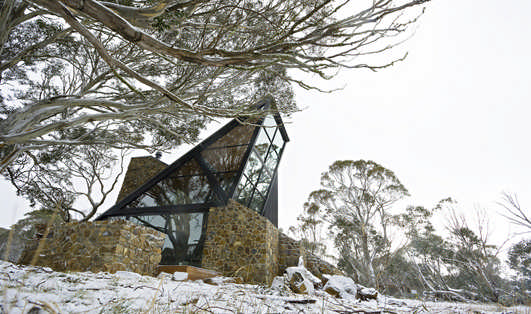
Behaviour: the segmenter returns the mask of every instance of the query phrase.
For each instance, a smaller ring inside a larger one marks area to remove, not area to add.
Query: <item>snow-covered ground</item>
[[[399,299],[381,296],[377,300],[361,301],[352,298],[337,299],[322,291],[317,291],[312,295],[308,296],[262,286],[230,283],[208,284],[201,281],[180,281],[185,274],[168,275],[158,278],[143,276],[130,272],[117,272],[116,274],[83,272],[79,273],[67,273],[55,272],[48,268],[16,265],[6,262],[0,261],[0,286],[1,306],[0,313],[191,313],[384,313],[531,313],[531,308],[505,308],[495,305],[454,303]]]

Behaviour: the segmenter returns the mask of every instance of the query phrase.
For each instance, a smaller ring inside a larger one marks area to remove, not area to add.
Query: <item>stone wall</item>
[[[298,265],[299,258],[301,254],[301,248],[299,242],[289,237],[283,233],[279,232],[279,273],[285,273],[286,268]]]
[[[247,283],[263,283],[270,284],[278,272],[278,229],[266,218],[256,212],[231,200],[226,207],[212,208],[209,213],[206,238],[203,251],[202,267],[217,271],[226,276],[239,276]]]
[[[136,272],[141,274],[150,275],[154,274],[161,258],[161,249],[166,235],[153,229],[133,224],[123,220],[90,222],[63,224],[51,230],[46,238],[35,240],[35,243],[24,252],[19,262],[23,264],[31,264],[32,262],[36,265],[47,266],[57,271],[89,271],[96,272],[105,271],[113,273],[119,270]]]
[[[321,278],[323,274],[342,274],[337,268],[303,249],[297,241],[280,232],[269,220],[256,212],[234,201],[230,201],[226,207],[214,208],[210,209],[209,214],[201,267],[217,271],[226,276],[240,276],[245,282],[252,283],[270,284],[275,276],[282,275],[288,267],[297,266],[302,252],[306,268]]]
[[[169,165],[153,157],[149,156],[145,156],[143,157],[137,157],[131,158],[128,168],[123,181],[122,186],[118,195],[117,200],[119,201],[139,187],[164,169]]]
[[[338,268],[323,260],[317,256],[309,252],[300,245],[300,242],[295,240],[280,232],[279,233],[279,274],[283,274],[287,267],[297,266],[301,255],[303,256],[305,267],[316,276],[322,279],[322,274],[344,275]]]

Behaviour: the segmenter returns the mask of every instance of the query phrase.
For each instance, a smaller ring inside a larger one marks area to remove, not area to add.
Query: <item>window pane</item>
[[[255,194],[250,204],[249,203],[249,208],[250,208],[256,211],[261,212],[264,204],[265,203],[265,199],[259,194],[255,192]]]
[[[255,151],[253,150],[250,155],[243,173],[250,181],[256,182],[260,173],[260,171],[262,167],[262,163],[258,157],[257,156]]]
[[[243,145],[249,143],[255,128],[255,125],[239,125],[231,131],[210,145],[207,149],[223,147],[230,146]]]
[[[220,185],[225,192],[229,192],[235,183],[236,177],[237,172],[229,172],[227,173],[218,173],[214,174]]]
[[[263,171],[257,185],[256,189],[264,196],[266,196],[271,182],[271,177],[268,172],[264,171]]]
[[[267,137],[265,133],[264,128],[260,128],[260,130],[255,143],[254,149],[256,152],[261,158],[263,160],[265,159],[268,149],[270,145],[270,141],[268,137]]]
[[[161,181],[143,194],[136,200],[131,203],[128,207],[146,207],[183,204],[200,203],[205,201],[210,191],[210,187],[206,175],[188,176],[176,176],[172,175]]]
[[[244,176],[242,176],[242,178],[235,195],[237,195],[237,200],[242,204],[247,206],[250,200],[251,194],[252,196],[253,183]]]
[[[203,221],[204,217],[204,213],[188,213],[186,214],[172,214],[141,216],[130,217],[130,221],[135,223],[153,228],[166,234],[166,238],[163,246],[162,253],[161,265],[194,265],[199,266],[201,260],[202,248]]]
[[[216,170],[220,172],[230,171],[234,171],[240,169],[242,160],[247,149],[248,145],[244,146],[239,146],[224,148],[219,148],[206,150],[200,153],[206,161]]]
[[[275,136],[273,140],[272,146],[275,151],[276,151],[279,156],[284,143],[284,139],[283,141],[282,135],[279,129],[276,130]]]
[[[273,139],[273,135],[275,131],[277,124],[273,117],[274,116],[268,115],[264,120],[263,124],[261,125],[265,126],[263,128],[267,134],[268,137],[270,141]]]
[[[273,174],[278,162],[279,158],[279,156],[276,150],[271,146],[267,156],[264,162],[265,164],[266,169],[268,170],[270,174]]]
[[[174,174],[176,176],[182,176],[191,175],[204,174],[204,172],[197,162],[193,159],[190,159],[179,168]]]

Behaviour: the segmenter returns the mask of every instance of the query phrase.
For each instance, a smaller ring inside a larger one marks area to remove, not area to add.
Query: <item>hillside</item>
[[[2,313],[188,313],[503,313],[530,313],[530,308],[505,308],[495,305],[436,302],[426,302],[379,296],[377,300],[367,301],[360,301],[353,297],[335,298],[323,291],[317,290],[314,295],[302,295],[281,289],[254,285],[225,283],[223,278],[219,278],[208,284],[201,281],[182,281],[186,274],[178,273],[173,276],[164,274],[158,278],[143,276],[130,272],[117,272],[116,274],[83,272],[79,273],[65,273],[55,272],[48,268],[16,265],[0,260],[0,293],[2,297]]]

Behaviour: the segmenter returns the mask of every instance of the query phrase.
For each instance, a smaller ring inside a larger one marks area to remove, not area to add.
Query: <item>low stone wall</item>
[[[217,271],[226,276],[238,276],[248,283],[262,283],[270,284],[278,272],[278,234],[278,229],[266,218],[254,211],[231,200],[226,207],[214,208],[210,209],[208,217],[207,233],[203,251],[202,267]]]
[[[141,274],[150,275],[154,274],[161,258],[161,249],[166,235],[153,229],[133,224],[123,220],[107,221],[62,224],[49,233],[47,238],[36,239],[34,244],[23,253],[19,262],[23,264],[33,263],[37,265],[47,266],[57,271],[89,271],[96,272],[105,271],[113,273],[119,270],[136,272]]]
[[[308,270],[321,279],[323,274],[344,275],[338,268],[320,258],[301,247],[300,242],[293,239],[279,231],[279,272],[280,274],[284,273],[287,267],[297,266],[301,255],[302,254],[305,266]]]
[[[301,248],[299,242],[289,237],[283,233],[279,231],[279,273],[281,274],[285,272],[286,268],[293,266],[297,266],[298,264],[299,258],[301,254]]]

